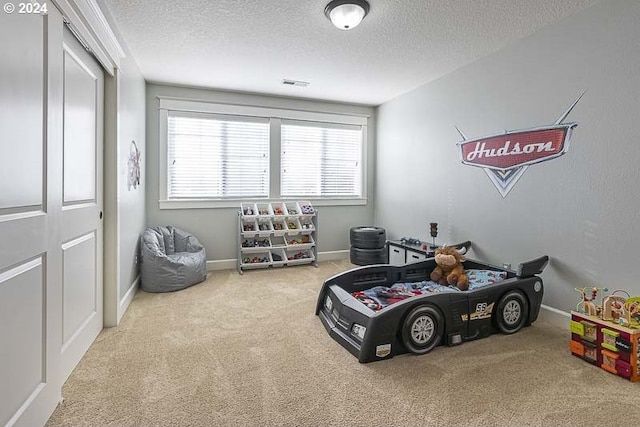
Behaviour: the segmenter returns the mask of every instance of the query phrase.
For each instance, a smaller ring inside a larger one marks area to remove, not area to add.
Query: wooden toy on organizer
[[[576,311],[587,315],[601,318],[602,320],[614,322],[626,327],[635,328],[640,328],[640,297],[631,297],[626,291],[620,290],[615,290],[610,294],[602,297],[601,304],[597,304],[598,292],[608,292],[608,288],[586,286],[581,288],[573,288],[582,296],[576,307]]]
[[[603,320],[612,321],[617,322],[620,317],[624,317],[624,307],[626,300],[630,297],[628,293],[620,290],[616,290],[610,295],[606,296],[603,300],[603,307],[602,316]],[[616,293],[622,293],[626,294],[626,298],[620,295],[616,295]]]
[[[640,328],[640,297],[631,297],[626,291],[620,290],[615,290],[612,294],[605,297],[602,304],[602,320],[611,321],[626,327],[635,328]],[[620,294],[626,295],[626,297],[621,295]]]
[[[618,319],[618,323],[624,326],[631,328],[640,328],[640,297],[629,297],[623,305],[622,316]]]
[[[574,288],[575,291],[581,294],[581,299],[576,307],[576,311],[587,314],[593,316],[599,316],[601,311],[601,306],[596,305],[596,301],[597,297],[599,291],[606,292],[608,291],[608,288],[603,288],[586,286],[581,288]]]

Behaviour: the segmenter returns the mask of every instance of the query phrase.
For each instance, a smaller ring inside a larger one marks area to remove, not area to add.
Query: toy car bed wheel
[[[440,344],[444,329],[444,320],[438,310],[431,306],[425,305],[414,308],[403,322],[402,333],[402,337],[405,347],[411,352],[415,354],[424,354],[430,351],[435,347]]]
[[[496,325],[501,332],[505,334],[512,334],[520,330],[525,324],[528,317],[528,302],[526,298],[521,292],[515,290],[509,292],[503,296],[498,304],[496,315]]]

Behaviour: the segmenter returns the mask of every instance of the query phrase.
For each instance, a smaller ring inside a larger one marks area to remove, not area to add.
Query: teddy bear
[[[431,280],[442,285],[454,285],[463,291],[468,289],[468,279],[465,273],[462,263],[464,259],[463,255],[460,254],[456,248],[444,246],[435,250],[435,258],[436,266],[430,275]]]

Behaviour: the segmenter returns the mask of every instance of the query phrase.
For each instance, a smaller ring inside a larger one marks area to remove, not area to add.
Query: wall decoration
[[[464,140],[456,145],[460,148],[461,160],[463,164],[482,168],[504,199],[530,165],[554,159],[566,153],[569,147],[569,142],[572,132],[577,126],[576,122],[562,123],[585,93],[584,91],[561,117],[553,124],[526,129],[507,131],[503,133],[469,140],[456,126],[457,130]]]
[[[128,162],[128,190],[136,189],[140,183],[140,168],[141,154],[134,140],[132,140],[130,146],[130,150]]]

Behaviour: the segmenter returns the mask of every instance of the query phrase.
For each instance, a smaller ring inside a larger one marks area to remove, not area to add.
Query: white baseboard
[[[225,259],[223,260],[211,260],[206,262],[207,270],[208,271],[220,270],[235,269],[237,268],[237,259]]]
[[[337,260],[348,259],[349,257],[349,250],[339,250],[337,251],[330,251],[322,252],[318,253],[318,261],[320,262],[324,261]]]
[[[539,314],[539,319],[543,320],[549,323],[559,327],[568,331],[569,327],[570,313],[565,312],[543,304],[541,306],[541,310]]]
[[[208,271],[233,269],[237,268],[237,259],[225,259],[221,260],[210,260],[206,262],[207,270]],[[348,259],[349,255],[349,250],[339,250],[337,251],[330,251],[322,252],[318,253],[318,262],[334,260]]]
[[[139,274],[129,288],[119,303],[117,321],[118,325],[121,319],[129,306],[135,295],[138,289],[140,284],[140,280],[141,276]]]

